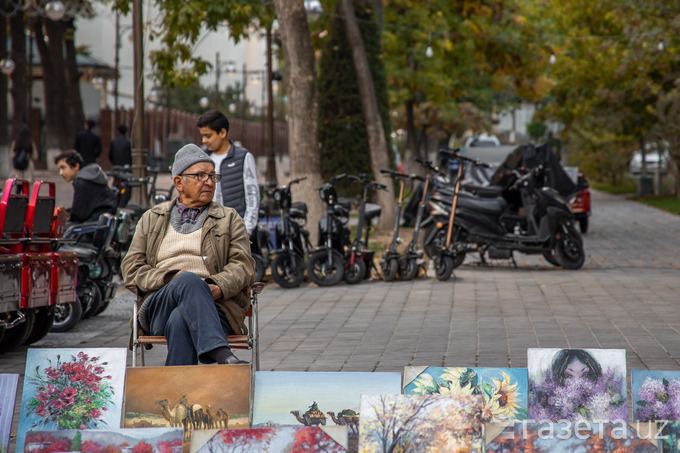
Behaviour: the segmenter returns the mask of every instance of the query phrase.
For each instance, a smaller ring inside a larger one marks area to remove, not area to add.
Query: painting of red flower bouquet
[[[126,350],[122,349],[29,349],[28,353],[22,400],[22,410],[20,419],[17,451],[23,451],[23,445],[19,445],[23,440],[27,431],[46,430],[62,430],[108,428],[116,428],[120,426],[126,358]]]

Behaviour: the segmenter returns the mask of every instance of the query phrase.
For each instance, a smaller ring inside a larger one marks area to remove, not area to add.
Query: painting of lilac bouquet
[[[680,420],[680,372],[674,371],[658,371],[632,370],[632,377],[634,412],[634,420],[644,422],[662,420]]]
[[[63,430],[105,428],[117,428],[121,418],[126,356],[126,351],[122,348],[102,349],[29,349],[27,359],[22,405],[17,442],[17,451],[23,451],[23,440],[27,431],[44,430]]]
[[[529,417],[534,420],[559,421],[607,421],[628,420],[627,393],[625,375],[625,350],[544,349],[528,349],[529,384]]]

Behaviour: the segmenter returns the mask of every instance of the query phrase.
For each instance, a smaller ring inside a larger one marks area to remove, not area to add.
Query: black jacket
[[[124,135],[120,135],[111,142],[109,156],[112,165],[116,166],[131,165],[131,141]]]
[[[113,189],[109,188],[107,177],[97,164],[90,164],[84,166],[78,173],[73,183],[74,191],[72,206],[70,212],[70,221],[79,223],[97,220],[100,214],[105,213],[115,213],[117,204],[116,195]]]
[[[82,156],[85,165],[96,162],[96,160],[100,155],[102,151],[102,146],[100,137],[87,128],[77,133],[74,144],[74,149]]]

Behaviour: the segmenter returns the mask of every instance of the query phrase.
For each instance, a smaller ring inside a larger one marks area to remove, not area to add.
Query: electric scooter
[[[380,262],[382,272],[384,281],[392,281],[396,278],[399,268],[398,262],[400,258],[397,248],[401,241],[399,237],[399,229],[403,202],[403,198],[405,183],[409,176],[399,172],[387,169],[381,169],[380,172],[389,176],[394,180],[399,180],[400,187],[395,220],[393,236],[388,249],[385,252]]]

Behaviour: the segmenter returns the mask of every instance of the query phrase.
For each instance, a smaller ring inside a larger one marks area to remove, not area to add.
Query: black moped
[[[271,262],[271,269],[272,277],[276,283],[285,288],[293,288],[299,286],[304,276],[305,259],[310,248],[309,233],[304,227],[307,220],[307,205],[303,202],[292,202],[290,187],[306,179],[306,177],[291,180],[287,185],[269,190],[268,194],[277,204],[280,210],[280,220],[276,226],[276,244],[275,257]]]
[[[513,169],[513,174],[516,179],[503,190],[501,198],[484,198],[464,193],[457,188],[449,221],[439,218],[434,234],[446,238],[435,259],[437,278],[445,280],[456,263],[462,263],[466,253],[472,252],[487,253],[490,257],[511,259],[514,251],[529,254],[539,254],[553,258],[554,263],[568,269],[579,269],[586,262],[582,238],[575,227],[575,220],[566,200],[555,190],[545,186],[546,169],[541,164],[523,175]],[[450,156],[460,160],[461,167],[466,160],[474,165],[476,161],[465,157],[454,151]]]

